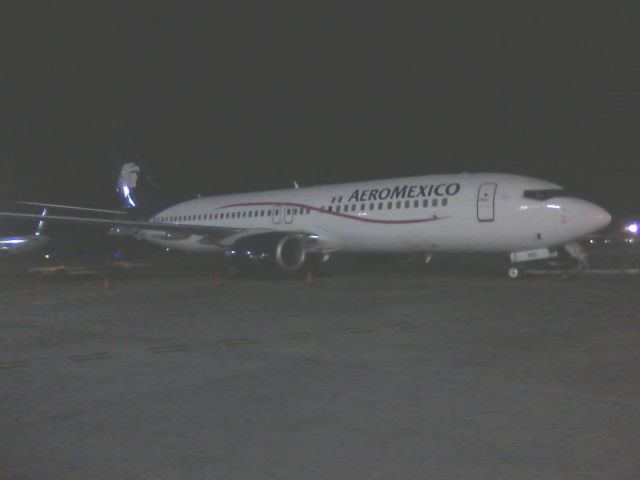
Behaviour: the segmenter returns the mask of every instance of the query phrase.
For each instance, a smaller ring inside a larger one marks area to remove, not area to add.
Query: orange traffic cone
[[[306,272],[305,281],[305,283],[313,283],[315,279],[314,278],[313,273],[311,268],[308,268]]]

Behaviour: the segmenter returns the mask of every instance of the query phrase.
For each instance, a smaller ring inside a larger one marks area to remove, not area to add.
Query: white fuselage
[[[226,227],[254,231],[283,231],[300,232],[317,236],[322,251],[367,252],[385,252],[390,253],[448,251],[511,252],[557,247],[604,227],[610,220],[609,214],[598,206],[580,199],[566,196],[558,185],[543,180],[508,174],[464,174],[421,176],[281,190],[202,197],[174,205],[154,215],[151,220],[155,222]],[[171,236],[149,230],[140,232],[140,237],[167,248],[189,251],[216,251],[224,248],[200,235]],[[545,192],[552,192],[550,198],[545,198]]]

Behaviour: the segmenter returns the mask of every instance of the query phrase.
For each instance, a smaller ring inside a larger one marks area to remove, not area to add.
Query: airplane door
[[[280,205],[274,205],[272,209],[272,223],[276,224],[280,224],[282,219],[282,211],[283,207]]]
[[[284,222],[290,225],[293,221],[293,208],[290,206],[285,206],[287,207],[283,207],[284,217]]]
[[[479,222],[492,222],[495,218],[495,196],[498,184],[492,183],[481,184],[479,188],[477,200],[477,217]]]

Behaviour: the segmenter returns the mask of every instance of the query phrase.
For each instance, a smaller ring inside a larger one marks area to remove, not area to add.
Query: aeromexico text
[[[403,199],[424,198],[434,196],[452,196],[457,194],[460,189],[460,183],[444,183],[435,185],[397,185],[393,187],[378,189],[356,189],[350,196],[348,201],[366,201],[395,199]]]

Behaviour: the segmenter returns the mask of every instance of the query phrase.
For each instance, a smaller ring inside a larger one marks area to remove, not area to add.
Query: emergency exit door
[[[477,200],[477,217],[479,222],[492,222],[495,218],[495,197],[498,184],[492,183],[481,184],[479,188]]]

